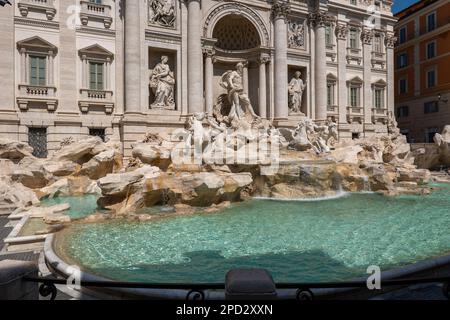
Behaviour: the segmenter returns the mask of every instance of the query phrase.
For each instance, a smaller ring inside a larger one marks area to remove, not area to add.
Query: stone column
[[[20,80],[22,85],[27,83],[27,77],[26,79],[27,74],[26,65],[26,50],[25,48],[21,48],[20,51],[20,56],[21,78]]]
[[[109,90],[110,88],[110,67],[111,59],[109,58],[108,57],[105,63],[105,90]]]
[[[364,123],[372,123],[372,109],[373,105],[372,94],[371,71],[371,59],[373,32],[368,29],[363,29],[361,33],[361,37],[363,48],[363,65],[364,89],[364,98],[363,102],[364,110]]]
[[[201,31],[201,10],[200,8],[201,0],[186,0],[188,8],[188,27],[187,44],[188,84],[188,107],[189,113],[201,112],[204,110],[203,105],[203,85],[202,64]]]
[[[315,110],[315,121],[325,121],[327,117],[327,92],[326,69],[326,53],[325,32],[326,14],[320,11],[310,15],[310,19],[315,29],[315,98],[316,107]]]
[[[82,55],[82,88],[84,89],[88,88],[88,83],[87,79],[88,69],[86,55]]]
[[[288,101],[288,78],[287,55],[287,16],[290,11],[290,6],[286,3],[280,3],[276,2],[272,8],[272,12],[274,20],[274,43],[275,47],[274,64],[274,87],[275,85],[274,100],[274,116],[278,119],[285,119],[289,116]]]
[[[266,64],[269,60],[269,56],[263,55],[259,58],[259,111],[259,116],[262,118],[267,118],[267,98],[266,87],[267,89],[266,80]]]
[[[0,23],[1,27],[0,44],[0,57],[1,55],[0,64],[0,110],[5,111],[14,112],[16,102],[15,101],[15,92],[16,88],[15,81],[15,51],[16,49],[14,15],[15,7],[15,3],[11,1],[12,5],[6,5],[0,9]],[[5,134],[10,127],[2,127],[1,120],[0,118],[0,134]]]
[[[53,51],[49,51],[48,60],[48,85],[50,86],[54,86],[54,53]]]
[[[140,37],[140,1],[135,1],[129,0],[125,2],[125,49],[124,47],[125,55],[124,59],[125,63],[125,106],[126,112],[140,112],[140,84],[142,79],[140,79],[141,46]]]
[[[204,75],[205,83],[205,100],[206,112],[208,112],[208,114],[212,114],[214,102],[213,99],[213,63],[215,51],[211,48],[208,48],[204,50],[205,54],[205,77]]]
[[[348,99],[347,94],[346,73],[346,69],[347,62],[346,58],[348,26],[345,24],[337,24],[336,29],[337,44],[338,58],[338,95],[339,117],[339,123],[343,124],[347,123],[347,111]]]
[[[394,48],[397,38],[392,34],[387,34],[385,39],[386,49],[387,74],[387,107],[388,111],[394,113],[395,99],[395,94],[394,89],[395,85],[394,80]]]

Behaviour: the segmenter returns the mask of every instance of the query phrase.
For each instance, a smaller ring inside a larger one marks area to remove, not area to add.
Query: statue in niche
[[[303,24],[298,23],[290,21],[288,25],[288,43],[289,47],[294,48],[300,48],[304,47],[304,35],[305,29]]]
[[[306,87],[306,85],[301,78],[301,73],[300,71],[296,71],[294,75],[294,76],[290,82],[288,87],[289,99],[289,106],[290,112],[291,114],[295,114],[304,115],[301,111],[303,93]]]
[[[164,108],[165,109],[175,109],[174,92],[175,80],[173,72],[170,69],[169,65],[167,64],[168,60],[167,56],[161,56],[161,62],[156,65],[153,70],[150,80],[150,87],[155,97],[153,103],[151,104],[151,108],[158,109]]]
[[[149,0],[149,22],[153,24],[157,24],[168,27],[173,27],[175,22],[175,0]]]
[[[247,95],[244,91],[243,84],[243,63],[237,63],[235,71],[228,71],[222,75],[219,85],[227,90],[227,94],[221,95],[218,99],[217,105],[220,109],[221,116],[218,116],[229,123],[232,127],[237,128],[241,127],[246,123],[251,126],[260,119],[256,114]],[[226,118],[222,117],[226,113]]]

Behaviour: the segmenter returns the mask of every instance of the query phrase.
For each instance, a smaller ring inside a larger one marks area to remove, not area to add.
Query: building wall
[[[64,138],[81,138],[89,135],[90,129],[104,129],[107,136],[116,136],[122,140],[125,152],[129,155],[133,143],[149,132],[168,132],[185,125],[186,118],[191,112],[188,99],[193,95],[188,74],[190,69],[205,75],[205,56],[199,66],[188,65],[189,12],[187,2],[176,0],[175,9],[176,20],[172,28],[149,21],[149,1],[141,1],[133,20],[137,27],[136,31],[128,36],[137,39],[138,47],[126,47],[125,1],[105,0],[96,15],[89,11],[87,2],[76,0],[61,0],[47,1],[49,8],[37,9],[25,6],[32,1],[16,0],[14,4],[0,9],[0,25],[2,29],[0,71],[2,88],[9,88],[0,92],[0,133],[28,143],[29,128],[42,127],[47,129],[48,151],[56,150]],[[336,83],[334,96],[335,108],[327,108],[327,116],[338,122],[341,138],[348,139],[386,132],[387,114],[393,111],[392,78],[393,57],[385,42],[387,36],[392,37],[395,20],[391,12],[391,1],[385,0],[353,3],[349,0],[331,0],[326,4],[320,1],[290,2],[290,9],[285,18],[287,36],[291,36],[289,27],[292,22],[304,26],[303,46],[288,45],[285,62],[287,77],[282,87],[286,88],[295,71],[301,70],[307,86],[301,111],[316,120],[319,101],[323,101],[323,86],[317,87],[317,79],[322,79],[324,74],[317,72],[317,64],[325,61],[324,75]],[[226,14],[244,14],[258,29],[261,42],[260,52],[268,57],[265,67],[266,81],[266,117],[278,121],[278,125],[295,126],[298,116],[288,116],[282,119],[275,119],[279,108],[276,99],[277,78],[275,60],[277,35],[273,17],[274,7],[266,1],[250,0],[235,2],[220,2],[212,0],[202,0],[200,8],[200,27],[202,50],[207,50],[217,18]],[[18,45],[25,41],[24,48],[31,48],[33,40],[53,52],[53,92],[38,96],[29,93],[29,85],[23,83],[24,55]],[[366,21],[373,16],[368,7],[376,2],[380,4],[378,32],[383,35],[383,56],[381,64],[373,64],[373,46],[359,38],[360,48],[357,59],[348,59],[348,33],[341,39],[336,34],[338,26],[356,26],[362,36]],[[149,77],[161,55],[169,55],[171,70],[175,72],[176,84],[175,110],[155,110],[150,108]],[[99,54],[109,61],[109,88],[105,88],[107,98],[92,98],[85,87],[83,55],[90,58]],[[326,23],[332,30],[332,44],[323,52],[316,49],[317,40],[323,32],[312,22],[310,14],[318,11],[325,12]],[[259,67],[257,58],[251,57],[248,67],[249,95],[256,110],[260,111],[259,90]],[[348,83],[355,79],[362,79],[360,113],[356,117],[348,109]],[[377,83],[385,83],[384,108],[378,115],[373,112],[373,85]],[[213,87],[214,98],[224,90],[217,85],[220,75],[235,63],[214,64]],[[126,101],[131,95],[129,88],[137,92],[138,106],[132,106]],[[131,62],[138,65],[127,84],[126,77]],[[206,110],[205,92],[200,92],[203,103],[199,108]],[[206,92],[206,84],[203,79],[203,87]]]
[[[396,27],[397,32],[406,25],[408,31],[407,42],[398,45],[395,50],[396,56],[404,52],[408,53],[409,66],[399,69],[396,60],[396,84],[399,85],[399,80],[406,77],[408,81],[408,92],[404,94],[400,93],[397,86],[396,95],[396,108],[408,107],[410,114],[406,117],[399,117],[398,122],[402,131],[408,134],[409,140],[417,142],[431,142],[429,132],[436,130],[440,132],[446,124],[450,124],[449,102],[444,102],[450,98],[450,74],[447,69],[450,64],[450,26],[448,22],[450,18],[450,5],[448,1],[438,0],[434,1],[422,1],[397,14],[399,21]],[[437,74],[435,87],[428,88],[427,81],[427,72],[430,68],[436,70]],[[432,31],[428,32],[426,28],[426,18],[431,13],[436,13],[436,28]],[[436,44],[436,57],[427,59],[427,45],[430,41]],[[424,103],[435,102],[438,106],[438,112],[424,113]],[[437,100],[440,94],[441,100]]]

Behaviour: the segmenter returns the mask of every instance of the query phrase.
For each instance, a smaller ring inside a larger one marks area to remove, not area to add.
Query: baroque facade
[[[304,115],[318,122],[332,119],[336,122],[341,140],[387,132],[388,118],[394,110],[394,77],[393,56],[395,19],[391,12],[392,0],[293,0],[289,1],[145,0],[16,0],[12,5],[0,9],[1,40],[0,83],[0,134],[4,137],[31,143],[40,157],[58,148],[65,139],[79,139],[90,134],[121,139],[126,156],[130,154],[132,144],[149,132],[168,132],[184,126],[189,115],[204,111],[211,113],[219,97],[227,92],[221,78],[237,66],[242,76],[242,86],[257,116],[271,120],[279,127],[294,127]]]

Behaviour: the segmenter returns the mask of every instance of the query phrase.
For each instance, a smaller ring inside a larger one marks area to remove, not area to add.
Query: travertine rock
[[[0,158],[5,159],[9,159],[16,163],[23,159],[25,157],[33,157],[32,155],[33,149],[27,144],[7,139],[0,138]]]
[[[33,191],[19,183],[12,182],[9,178],[3,176],[0,180],[0,206],[8,206],[20,208],[24,208],[33,205],[39,204],[39,201],[36,195]]]
[[[100,137],[93,137],[93,136],[62,147],[62,148],[54,153],[52,159],[56,161],[62,161],[67,160],[75,162],[82,164],[90,160],[94,156],[107,149],[106,145],[103,142]]]
[[[161,145],[153,143],[139,143],[134,145],[133,149],[132,154],[134,158],[138,158],[143,163],[148,164],[159,167],[163,170],[167,169],[171,163],[171,152],[174,146],[171,142],[163,141]]]

